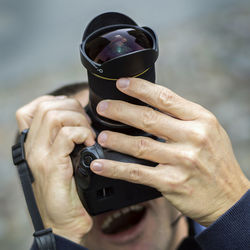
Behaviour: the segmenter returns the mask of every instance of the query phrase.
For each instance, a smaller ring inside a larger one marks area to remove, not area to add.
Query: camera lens
[[[117,57],[136,51],[143,50],[148,48],[152,48],[152,41],[142,30],[135,28],[122,28],[120,29],[114,30],[103,34],[93,38],[87,41],[85,48],[86,53],[90,59],[97,63],[101,64],[110,60]]]

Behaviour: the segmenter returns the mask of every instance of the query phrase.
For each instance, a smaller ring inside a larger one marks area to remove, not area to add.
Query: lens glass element
[[[152,48],[152,42],[148,35],[145,34],[142,30],[134,28],[123,28],[103,34],[87,41],[85,48],[86,53],[90,59],[97,63],[101,64],[112,59],[132,52],[141,50],[149,48]]]

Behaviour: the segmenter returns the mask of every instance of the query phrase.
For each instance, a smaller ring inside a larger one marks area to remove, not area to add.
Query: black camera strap
[[[54,235],[51,228],[45,229],[38,209],[33,191],[32,186],[34,179],[25,157],[24,144],[28,133],[28,129],[26,129],[21,132],[18,143],[12,146],[12,156],[14,164],[17,166],[18,172],[22,187],[26,202],[32,221],[35,230],[34,237],[39,250],[56,250],[56,244]]]

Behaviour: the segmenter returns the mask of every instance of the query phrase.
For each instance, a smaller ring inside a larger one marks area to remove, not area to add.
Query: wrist
[[[232,190],[231,189],[226,192],[224,198],[225,199],[220,200],[220,204],[219,202],[216,207],[217,207],[216,211],[215,211],[207,216],[204,220],[200,221],[199,223],[204,226],[207,227],[214,223],[217,220],[223,215],[238,202],[250,188],[250,182],[244,175],[240,183],[237,187]],[[215,203],[214,206],[215,208]]]
[[[80,244],[81,243],[83,238],[85,234],[77,233],[74,232],[74,233],[63,230],[58,230],[60,229],[53,228],[53,233],[61,237],[66,238],[66,239],[71,241],[77,244]]]
[[[56,225],[50,226],[52,229],[54,234],[58,235],[67,239],[78,244],[80,244],[82,241],[85,235],[91,230],[93,222],[91,218],[92,217],[84,217],[83,215],[82,220],[78,220],[76,219],[70,223],[71,222]]]

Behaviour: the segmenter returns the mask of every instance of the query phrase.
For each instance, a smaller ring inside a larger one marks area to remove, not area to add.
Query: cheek
[[[164,198],[159,198],[154,200],[150,201],[149,220],[149,230],[147,230],[147,234],[146,238],[150,238],[152,242],[154,242],[155,246],[162,247],[162,249],[167,249],[170,247],[174,234],[173,236],[174,231],[171,226],[171,223],[176,219],[178,215],[178,211]]]
[[[170,225],[173,220],[178,216],[179,212],[163,197],[159,198],[158,198],[151,201],[149,203],[152,208],[152,210],[157,219],[160,219],[160,221]]]
[[[82,240],[81,243],[81,245],[88,248],[89,249],[96,247],[97,246],[93,243],[97,242],[97,238],[96,235],[98,235],[95,228],[95,221],[92,228]]]

